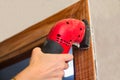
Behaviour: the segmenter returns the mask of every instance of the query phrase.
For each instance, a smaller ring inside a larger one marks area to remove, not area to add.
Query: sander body
[[[57,22],[52,28],[49,33],[45,42],[43,46],[42,51],[46,53],[64,53],[62,54],[68,53],[72,45],[76,45],[78,48],[87,49],[89,46],[90,30],[89,24],[88,24],[87,20],[81,20],[81,21],[76,19],[70,18],[66,19],[64,19]]]

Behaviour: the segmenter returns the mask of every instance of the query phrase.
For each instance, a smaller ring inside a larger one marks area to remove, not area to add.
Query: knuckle
[[[64,65],[60,65],[58,68],[59,70],[63,70],[65,66]]]
[[[32,51],[33,54],[37,52],[38,48],[34,48]]]
[[[64,70],[65,68],[66,70],[69,66],[66,62]]]
[[[61,63],[61,66],[60,64],[58,68],[61,70],[67,69],[69,67],[68,63]]]
[[[63,70],[64,69],[66,65],[65,66],[65,62],[60,62],[59,64],[58,62],[58,67],[56,67],[60,70]]]
[[[36,48],[35,48],[32,50],[33,54],[36,50]]]

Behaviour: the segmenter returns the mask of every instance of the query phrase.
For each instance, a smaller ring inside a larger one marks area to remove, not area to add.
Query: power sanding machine
[[[44,44],[42,50],[43,52],[48,53],[68,53],[70,49],[72,46],[73,45],[77,46],[79,48],[83,49],[87,49],[89,46],[90,30],[90,28],[87,20],[81,20],[70,18],[66,19],[64,19],[57,22],[53,27],[49,33],[47,37],[47,39]]]
[[[56,53],[60,53],[64,54],[69,52],[70,53],[72,54],[72,48],[71,50],[72,45],[74,45],[78,47],[79,48],[84,49],[88,49],[89,45],[90,32],[90,28],[88,23],[87,20],[83,20],[81,21],[76,19],[70,18],[66,19],[61,20],[55,24],[49,33],[45,42],[43,46],[42,51],[46,53],[51,53],[55,54]],[[68,63],[69,67],[67,70],[64,70],[65,74],[62,80],[74,80],[74,65],[73,60]]]

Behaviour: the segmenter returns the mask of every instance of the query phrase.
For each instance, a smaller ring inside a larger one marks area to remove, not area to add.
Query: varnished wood
[[[75,47],[73,47],[74,56],[75,58],[74,57],[75,71],[75,80],[96,80],[95,63],[93,53],[93,47],[91,39],[92,40],[91,38],[90,40],[90,47],[86,50],[79,49]],[[82,0],[79,4],[81,8],[76,16],[78,18],[83,19],[87,19],[89,22],[90,23],[89,11],[88,8],[89,10],[88,4],[88,0]]]
[[[56,14],[34,25],[23,31],[8,39],[2,42],[0,42],[0,68],[6,67],[7,66],[11,64],[13,64],[30,56],[31,52],[32,49],[36,46],[42,46],[43,42],[44,42],[47,35],[49,31],[56,22],[62,19],[66,18],[70,18],[70,17],[82,20],[83,19],[88,19],[86,20],[90,21],[89,16],[88,4],[88,0],[80,0],[80,1],[67,8]],[[74,57],[75,71],[75,80],[96,80],[95,77],[95,68],[93,54],[92,44],[91,42],[90,47],[88,50],[81,50],[74,47],[73,49],[74,53]]]

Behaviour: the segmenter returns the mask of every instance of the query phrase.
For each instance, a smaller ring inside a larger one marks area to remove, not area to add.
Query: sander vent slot
[[[57,41],[59,43],[66,44],[64,45],[70,46],[70,44],[72,40],[68,41],[62,39],[60,34],[57,34],[56,42]]]

